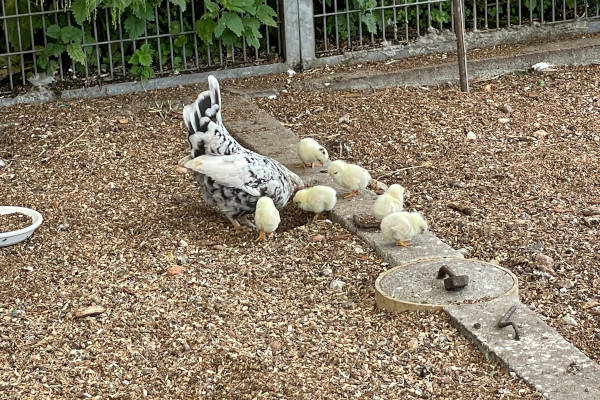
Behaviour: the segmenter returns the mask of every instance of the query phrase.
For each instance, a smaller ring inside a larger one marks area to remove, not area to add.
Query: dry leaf
[[[126,118],[123,118],[118,120],[120,122],[118,123],[125,124],[126,124],[130,121]]]
[[[596,299],[592,299],[590,300],[589,300],[582,305],[582,307],[584,310],[598,306],[600,306],[600,301]]]

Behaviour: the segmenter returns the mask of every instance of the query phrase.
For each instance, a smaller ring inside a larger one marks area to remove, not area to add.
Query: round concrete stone
[[[439,258],[421,260],[396,267],[382,273],[376,280],[376,301],[379,308],[397,312],[412,310],[439,310],[446,306],[467,303],[475,303],[492,300],[499,297],[509,295],[518,296],[518,282],[516,276],[509,271],[499,266],[481,261],[457,258]],[[468,275],[469,281],[467,286],[457,291],[445,291],[443,279],[437,279],[437,273],[444,264],[457,275]]]

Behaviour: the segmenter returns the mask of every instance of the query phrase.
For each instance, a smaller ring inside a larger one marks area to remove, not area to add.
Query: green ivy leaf
[[[174,41],[174,43],[175,47],[180,48],[182,48],[187,42],[187,37],[185,36],[178,36]]]
[[[139,18],[131,14],[125,21],[124,26],[126,32],[131,39],[135,39],[143,34],[146,26],[145,20]]]
[[[83,25],[84,21],[88,20],[90,16],[91,10],[87,0],[73,0],[71,5],[71,9],[74,16],[75,20],[78,25]]]
[[[171,3],[175,5],[179,6],[182,12],[185,12],[186,8],[186,0],[170,0]]]
[[[219,24],[222,20],[226,27],[230,29],[237,37],[241,37],[244,30],[244,26],[243,25],[242,20],[238,14],[230,12],[223,13],[219,22]]]
[[[209,0],[206,0],[205,3],[206,8],[212,19],[218,16],[219,10],[219,5],[216,3]]]
[[[216,38],[221,38],[221,37],[226,29],[226,25],[224,19],[222,18],[220,19],[219,19],[213,31],[215,39]]]
[[[239,37],[230,30],[226,29],[223,33],[221,37],[224,46],[228,47],[232,46],[236,47],[240,47],[241,45],[241,41]]]
[[[83,34],[82,30],[73,26],[65,26],[61,28],[60,33],[60,38],[63,43],[67,43],[72,41],[80,43],[82,39]]]
[[[132,9],[134,16],[142,20],[147,21],[154,21],[155,17],[153,8],[150,4],[145,1],[135,2]]]
[[[211,44],[213,43],[213,33],[217,25],[217,23],[213,21],[209,15],[205,13],[200,19],[196,21],[195,28],[198,37],[206,43]]]
[[[254,0],[220,0],[225,9],[235,12],[240,13],[257,9],[255,7]]]
[[[375,33],[376,31],[376,20],[374,16],[371,12],[367,13],[362,16],[362,21],[366,26],[369,33]]]
[[[139,63],[143,66],[147,67],[151,65],[152,63],[152,57],[150,54],[144,53],[139,55]]]
[[[68,54],[71,59],[83,65],[85,62],[85,55],[82,48],[80,44],[73,43],[75,44],[69,44],[66,49]]]
[[[276,12],[272,8],[265,4],[261,4],[257,9],[255,16],[264,24],[273,27],[277,26],[276,21],[272,18],[276,16]]]
[[[46,36],[54,39],[58,39],[60,36],[60,32],[61,30],[58,24],[52,24],[46,28]]]
[[[44,48],[43,53],[48,56],[52,56],[56,57],[60,56],[65,49],[64,45],[59,43],[47,43],[46,47]]]

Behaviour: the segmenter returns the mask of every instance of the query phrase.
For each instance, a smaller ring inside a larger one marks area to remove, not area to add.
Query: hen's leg
[[[257,241],[263,241],[267,238],[265,238],[265,233],[263,229],[259,229],[259,235],[256,240]]]
[[[240,222],[249,227],[253,229],[256,229],[256,227],[254,223],[248,220],[248,219],[247,215],[245,215],[239,218]]]
[[[315,214],[313,218],[313,222],[316,222],[319,218],[321,216],[322,212],[319,212]]]
[[[344,199],[351,198],[359,194],[359,190],[355,190],[351,192],[344,196]]]
[[[235,219],[230,216],[231,215],[226,215],[227,219],[229,220],[236,230],[243,229],[239,222]]]
[[[411,245],[409,240],[400,240],[396,241],[396,246],[406,247],[410,247],[410,245]]]

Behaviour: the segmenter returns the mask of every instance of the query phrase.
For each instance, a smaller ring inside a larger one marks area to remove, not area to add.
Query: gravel
[[[586,213],[600,204],[600,65],[584,67],[560,68],[551,73],[537,74],[522,73],[507,75],[494,80],[473,84],[470,94],[461,93],[456,86],[384,89],[370,93],[354,92],[314,92],[291,88],[275,101],[253,100],[303,137],[311,136],[326,146],[333,159],[341,156],[366,167],[373,177],[387,184],[400,183],[412,193],[405,208],[421,210],[428,219],[433,232],[452,247],[468,249],[468,256],[499,264],[513,271],[519,278],[521,299],[592,359],[600,361],[599,307],[584,308],[586,303],[600,298],[600,257],[599,224],[587,219]],[[561,318],[568,313],[579,322],[575,327]],[[342,144],[349,146],[353,153],[342,154],[336,150]],[[340,124],[339,117],[350,115],[350,123]],[[507,119],[504,105],[510,105],[511,115]],[[573,285],[556,286],[562,279]]]
[[[205,399],[368,398],[532,399],[541,397],[518,378],[489,361],[453,327],[445,314],[417,312],[395,315],[376,310],[373,289],[375,278],[389,266],[362,242],[328,220],[310,223],[311,216],[291,205],[282,211],[282,226],[266,243],[255,243],[255,232],[236,232],[225,219],[203,203],[190,175],[177,171],[177,162],[187,151],[179,109],[197,94],[198,86],[103,99],[10,107],[1,112],[0,155],[8,164],[0,172],[3,203],[34,208],[44,214],[44,223],[27,242],[0,250],[0,391],[4,398],[201,398]],[[301,93],[291,92],[268,102],[290,112],[286,120],[295,115]],[[364,118],[352,110],[349,126],[353,131]],[[422,199],[422,190],[413,184],[415,204]],[[334,279],[346,283],[335,292],[329,288]],[[330,113],[334,127],[343,113]],[[305,115],[299,120],[304,124],[316,116]],[[290,102],[290,109],[280,105],[282,100]],[[356,142],[356,151],[363,151],[362,143]],[[473,242],[474,252],[482,250]]]

